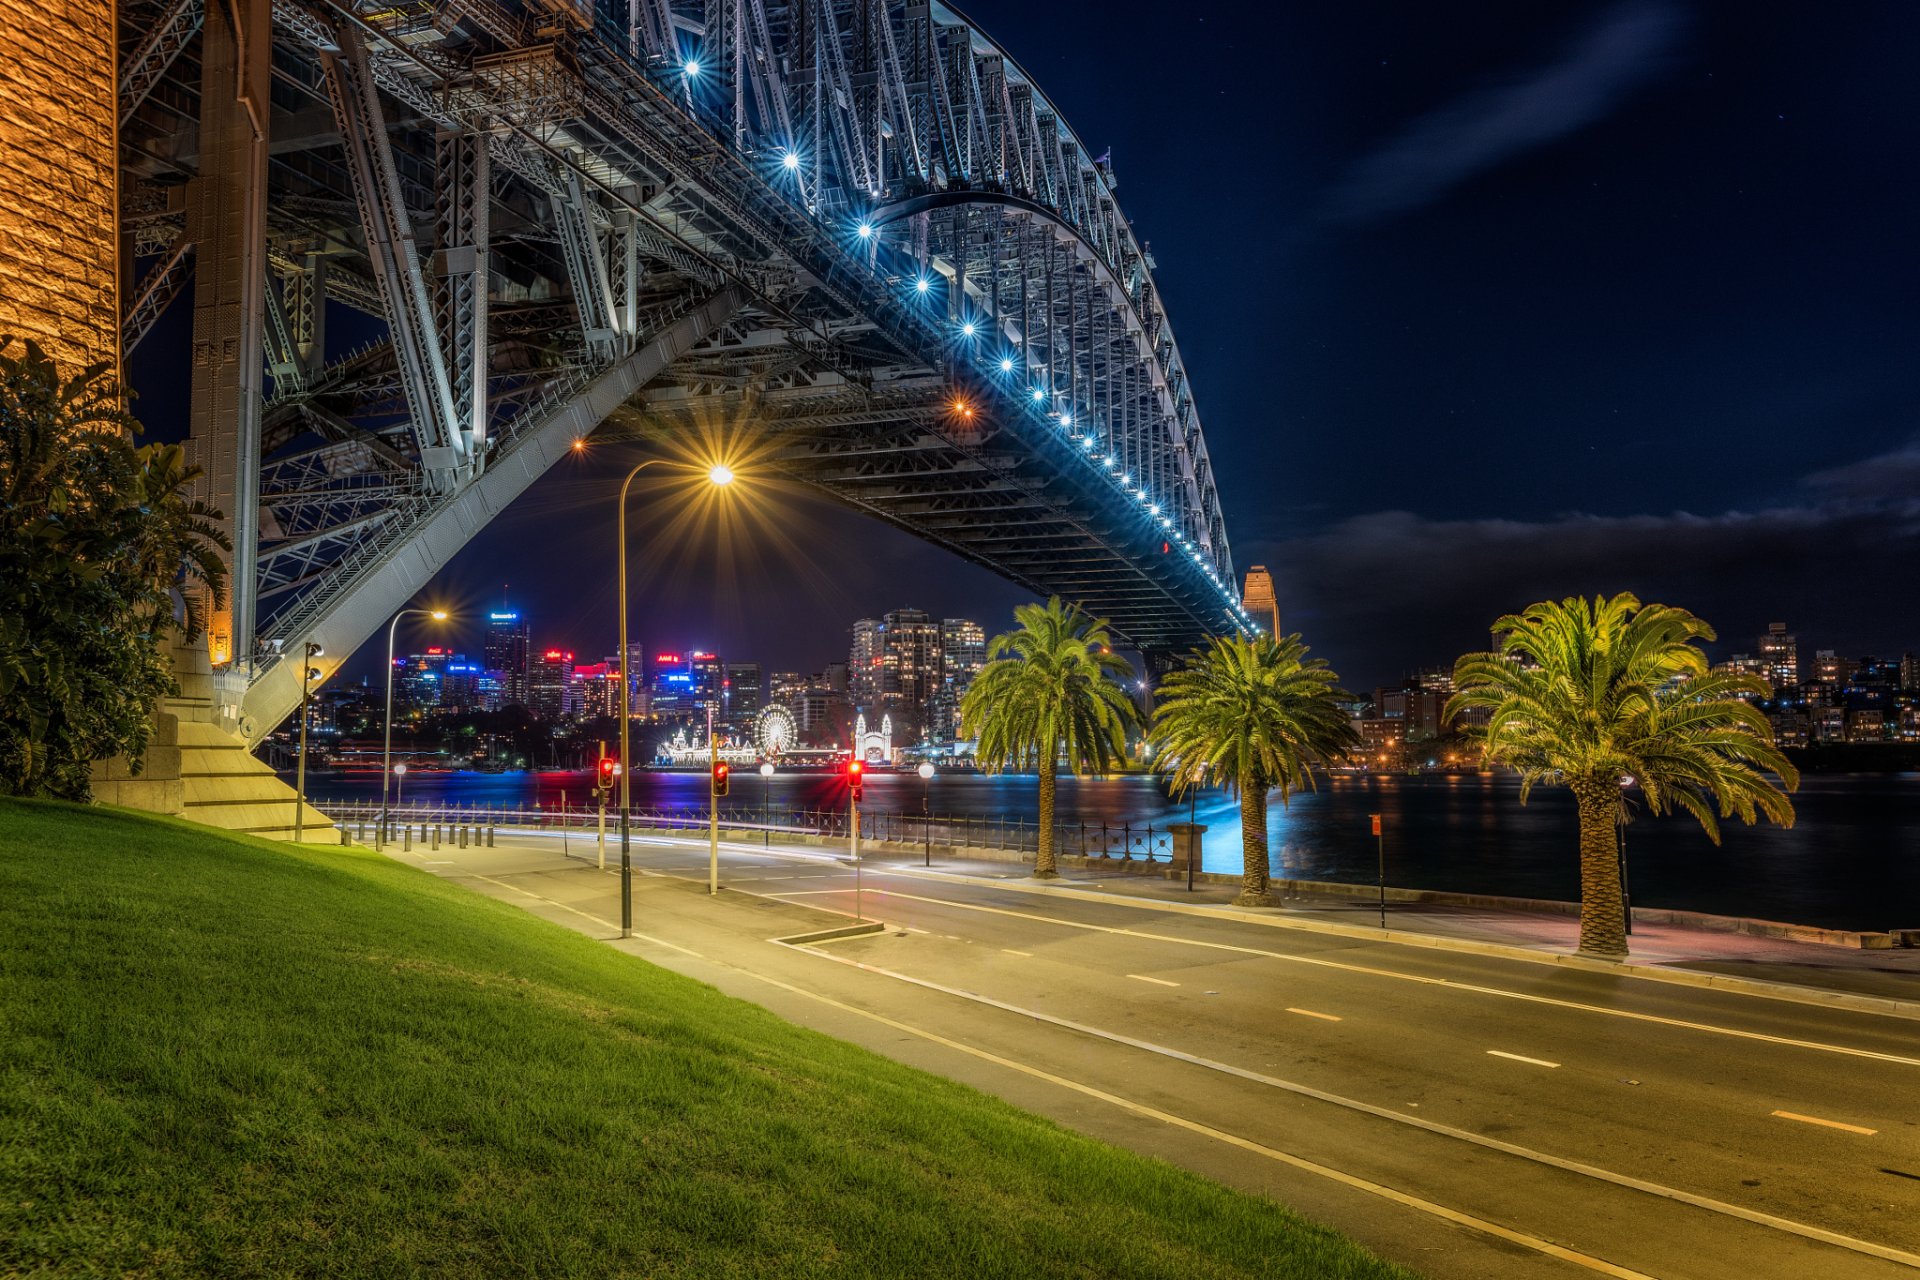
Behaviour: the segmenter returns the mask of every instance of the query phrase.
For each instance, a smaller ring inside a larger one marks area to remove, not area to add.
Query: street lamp
[[[626,513],[628,493],[633,480],[642,470],[662,460],[646,459],[635,465],[627,474],[620,488],[617,503],[618,635],[622,702],[620,718],[620,801],[621,897],[621,937],[631,937],[632,905],[630,838],[630,730],[632,691],[627,623],[628,615],[626,554]],[[734,474],[727,465],[716,463],[707,470],[707,480],[716,486],[723,487],[733,482]]]
[[[924,865],[930,868],[930,783],[935,774],[935,768],[931,762],[923,761],[918,767],[917,772],[923,783],[923,819]]]
[[[395,635],[399,619],[409,615],[426,615],[437,621],[446,621],[450,615],[445,610],[402,609],[390,621],[387,653],[382,771],[381,817],[378,838],[382,843],[387,836],[389,821],[389,811],[387,799],[387,778],[391,770],[390,757],[393,698],[393,671],[395,660]]]
[[[305,644],[302,668],[302,690],[300,706],[300,726],[298,756],[296,770],[296,789],[294,835],[294,844],[302,843],[305,800],[304,781],[306,768],[310,685],[312,681],[321,677],[324,673],[309,665],[313,659],[323,655],[324,651],[322,644],[310,641]]]
[[[408,768],[404,761],[393,765],[391,771],[395,779],[396,804],[399,802],[399,796],[403,786],[404,778]]]
[[[771,761],[762,761],[758,770],[763,780],[763,810],[762,814],[763,834],[763,848],[770,848],[770,780],[775,771],[775,767]]]

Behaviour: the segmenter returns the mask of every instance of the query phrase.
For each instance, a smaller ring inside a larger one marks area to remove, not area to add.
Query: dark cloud
[[[1742,650],[1767,621],[1783,620],[1799,628],[1802,646],[1887,654],[1920,647],[1920,598],[1913,566],[1920,561],[1920,485],[1917,480],[1911,448],[1809,478],[1817,500],[1750,512],[1615,516],[1572,513],[1551,520],[1433,519],[1398,510],[1354,516],[1316,534],[1250,548],[1275,574],[1284,628],[1299,631],[1359,689],[1485,645],[1491,620],[1539,599],[1622,591],[1692,609],[1721,631],[1720,653]],[[1806,624],[1811,619],[1846,619],[1840,630],[1816,632]]]
[[[1647,0],[1613,7],[1556,62],[1510,83],[1482,88],[1417,120],[1375,151],[1355,162],[1336,186],[1325,208],[1326,217],[1335,222],[1367,222],[1428,203],[1472,177],[1602,119],[1666,67],[1684,25],[1684,13],[1670,4]]]

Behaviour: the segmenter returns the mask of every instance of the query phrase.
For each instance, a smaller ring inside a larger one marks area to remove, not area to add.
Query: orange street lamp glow
[[[710,482],[717,486],[725,486],[731,484],[735,478],[735,474],[731,468],[724,464],[715,463],[709,470],[707,474]]]

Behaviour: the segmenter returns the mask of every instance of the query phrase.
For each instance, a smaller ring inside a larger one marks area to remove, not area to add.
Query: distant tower
[[[1272,578],[1264,566],[1256,565],[1248,569],[1242,596],[1243,606],[1259,625],[1276,637],[1280,635],[1280,621]]]

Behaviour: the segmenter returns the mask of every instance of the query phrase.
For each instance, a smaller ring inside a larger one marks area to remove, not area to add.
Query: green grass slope
[[[783,1022],[766,1011],[365,851],[290,848],[119,811],[0,800],[0,1274],[120,1275],[503,1276],[1386,1276],[1402,1274],[1267,1202],[1075,1135],[982,1094]]]

